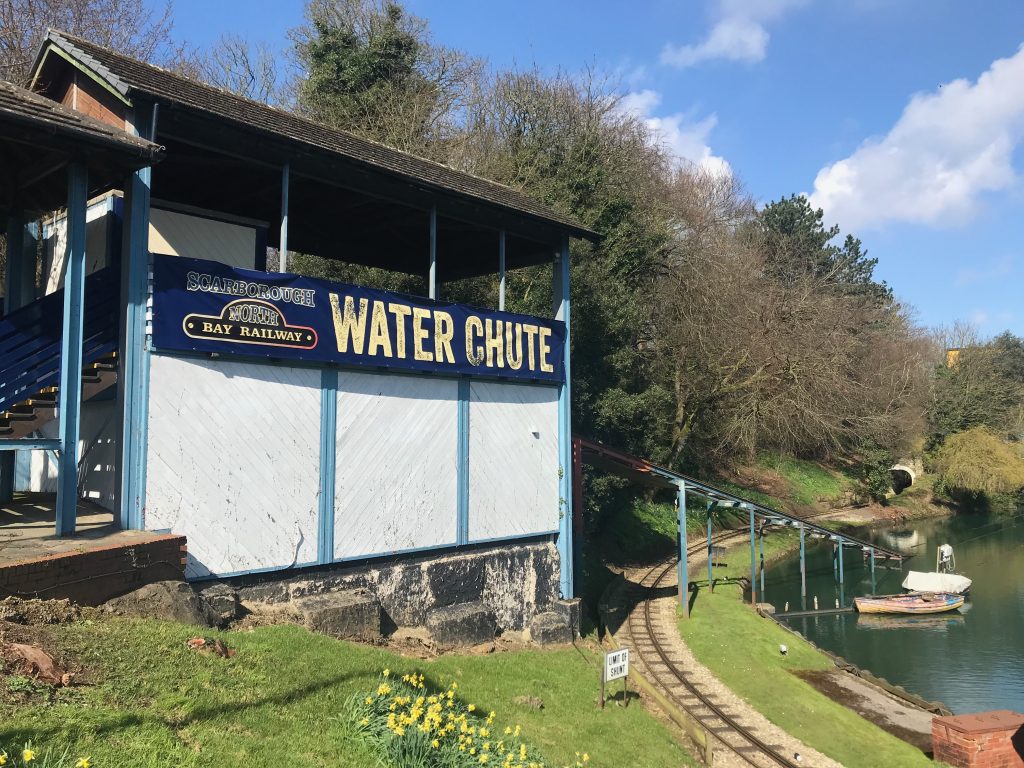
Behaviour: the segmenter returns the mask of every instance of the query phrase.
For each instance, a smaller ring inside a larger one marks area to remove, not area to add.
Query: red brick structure
[[[1024,768],[1024,714],[1005,710],[976,714],[934,718],[932,722],[933,759],[960,768]]]
[[[149,536],[146,540],[96,546],[0,565],[0,599],[9,596],[46,599],[67,598],[83,605],[98,605],[113,597],[126,593],[146,584],[163,580],[183,580],[186,553],[186,540],[184,536],[165,534]]]

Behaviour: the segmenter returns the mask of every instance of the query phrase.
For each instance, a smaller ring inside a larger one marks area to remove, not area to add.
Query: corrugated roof
[[[5,81],[0,81],[0,119],[30,125],[36,128],[51,130],[80,138],[92,143],[98,143],[110,148],[151,160],[162,151],[161,147],[108,124],[65,107],[57,102]]]
[[[384,173],[396,176],[415,183],[505,208],[568,229],[575,235],[592,239],[600,237],[572,217],[558,212],[517,190],[356,136],[347,132],[327,127],[289,112],[268,106],[134,59],[67,33],[50,30],[44,44],[52,43],[103,79],[119,93],[128,96],[134,91],[210,114],[223,119],[336,154]]]

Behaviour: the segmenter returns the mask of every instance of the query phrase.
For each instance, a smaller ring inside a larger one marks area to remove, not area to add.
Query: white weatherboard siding
[[[470,389],[469,427],[469,537],[471,541],[526,535],[557,530],[559,522],[558,387],[534,386],[495,382],[473,382]]]
[[[457,502],[458,384],[453,380],[395,375],[340,372],[337,403],[334,557],[345,558],[456,543]]]
[[[209,361],[153,355],[151,371],[147,486],[145,529],[171,531],[187,536],[189,560],[185,575],[190,578],[311,563],[317,559],[321,391],[319,370],[218,360]]]

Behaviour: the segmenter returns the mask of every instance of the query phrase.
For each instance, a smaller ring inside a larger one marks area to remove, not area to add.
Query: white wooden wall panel
[[[496,382],[476,382],[471,383],[469,415],[469,537],[471,541],[552,531],[559,527],[559,484],[557,388]]]
[[[317,558],[320,433],[320,374],[319,370],[218,360],[210,361],[153,355],[151,373],[147,487],[145,527],[150,530],[170,530],[187,536],[189,560],[186,573],[189,578],[310,563]]]
[[[119,510],[119,487],[117,482],[116,463],[121,460],[118,448],[119,423],[115,400],[95,400],[82,403],[79,448],[79,487],[82,498],[87,498],[116,514]],[[19,491],[56,493],[57,466],[49,451],[20,451],[16,455],[15,489]],[[58,437],[59,420],[55,419],[42,425],[39,430],[40,437],[54,439]]]
[[[155,253],[215,261],[242,268],[253,269],[255,265],[255,253],[256,233],[255,228],[152,207],[150,213],[149,250]]]
[[[344,558],[456,543],[457,499],[458,385],[454,380],[420,377],[340,372],[337,417],[335,500],[335,558]]]

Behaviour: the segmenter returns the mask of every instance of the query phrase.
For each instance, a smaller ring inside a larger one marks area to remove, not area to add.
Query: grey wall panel
[[[189,578],[310,563],[317,558],[320,431],[320,375],[319,370],[218,360],[199,360],[156,355],[152,358],[145,527],[150,530],[168,529],[188,536],[189,561],[186,574]]]
[[[557,530],[559,519],[559,482],[557,388],[506,383],[473,381],[470,390],[469,424],[469,536],[471,541],[532,534]]]
[[[454,544],[456,539],[457,501],[458,384],[453,380],[420,377],[340,372],[337,415],[335,502],[335,558],[346,558],[394,551]]]

